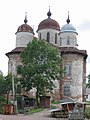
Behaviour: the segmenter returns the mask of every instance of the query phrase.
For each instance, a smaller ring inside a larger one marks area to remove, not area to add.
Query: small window
[[[41,32],[39,35],[39,39],[41,40]]]
[[[47,42],[50,42],[50,33],[48,31],[47,36]]]
[[[62,38],[60,36],[60,47],[62,44]]]
[[[65,86],[64,87],[64,95],[66,96],[70,96],[70,87],[71,86],[67,85]]]
[[[67,45],[70,45],[70,37],[68,35],[67,40]]]
[[[70,65],[68,64],[66,65],[65,66],[65,75],[70,75]]]
[[[55,44],[57,44],[57,32],[55,35]]]
[[[22,65],[18,65],[17,68],[17,74],[21,74],[21,69]]]

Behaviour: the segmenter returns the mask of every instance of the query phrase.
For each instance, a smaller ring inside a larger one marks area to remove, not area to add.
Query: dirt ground
[[[41,112],[28,115],[19,114],[17,115],[0,115],[0,120],[67,120],[69,119],[57,118],[53,118],[50,116],[51,114],[48,109],[45,109],[45,110]]]

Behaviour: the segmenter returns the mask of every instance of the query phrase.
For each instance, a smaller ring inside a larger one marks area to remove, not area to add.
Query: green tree
[[[3,92],[3,88],[2,90],[3,86],[2,88],[4,78],[2,72],[0,72],[0,94],[1,96]]]
[[[0,95],[4,97],[5,97],[5,93],[7,96],[7,105],[9,101],[8,97],[9,99],[9,94],[11,89],[12,91],[12,78],[11,74],[8,74],[8,75],[4,77],[3,75],[0,75]]]
[[[32,40],[32,42],[28,44],[25,50],[21,53],[21,57],[23,62],[23,64],[21,68],[21,72],[22,76],[21,84],[24,89],[24,90],[28,91],[32,89],[32,88],[36,88],[37,91],[36,94],[37,105],[38,103],[38,97],[41,95],[45,95],[46,92],[52,92],[52,91],[55,87],[55,85],[53,81],[57,79],[58,80],[60,80],[61,74],[63,70],[61,69],[63,68],[60,68],[61,59],[59,54],[58,53],[56,48],[49,43],[46,42],[42,40]]]
[[[2,106],[6,101],[5,97],[3,93],[3,83],[4,79],[3,74],[0,70],[0,111],[1,113]]]
[[[7,94],[7,105],[9,102],[9,94],[12,89],[12,75],[11,74],[7,74],[9,75],[5,76],[4,81],[4,93]]]
[[[87,88],[90,88],[90,74],[87,76],[88,82],[86,85]]]

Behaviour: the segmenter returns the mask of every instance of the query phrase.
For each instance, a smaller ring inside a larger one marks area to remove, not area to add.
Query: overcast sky
[[[90,43],[89,45],[90,39],[90,0],[1,0],[0,3],[0,70],[4,73],[2,74],[7,75],[8,71],[8,59],[5,53],[9,52],[13,49],[15,48],[16,41],[16,37],[15,33],[20,25],[24,23],[25,13],[26,11],[27,13],[28,24],[33,28],[34,25],[34,28],[35,36],[37,36],[36,30],[37,32],[38,25],[41,21],[47,18],[47,13],[49,9],[49,5],[52,14],[51,18],[56,20],[60,25],[61,28],[66,22],[68,11],[69,11],[70,18],[71,22],[70,22],[76,29],[78,33],[78,45],[79,43],[78,49],[87,50],[88,57],[87,62],[87,75],[90,74]]]

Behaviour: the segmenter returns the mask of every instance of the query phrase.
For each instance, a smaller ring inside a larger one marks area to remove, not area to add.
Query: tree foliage
[[[3,83],[4,79],[3,74],[0,74],[0,95],[2,95],[3,91]]]
[[[58,53],[56,48],[50,44],[42,40],[34,40],[30,43],[29,43],[24,51],[24,52],[21,53],[21,56],[23,63],[21,70],[22,77],[21,84],[23,88],[27,91],[32,90],[30,89],[35,88],[37,89],[36,96],[37,97],[41,95],[45,95],[46,92],[52,92],[53,88],[54,90],[55,85],[53,81],[57,79],[58,80],[60,80],[60,77],[63,70],[62,69],[61,67],[60,69],[60,64],[61,60],[60,55]]]
[[[1,73],[0,78],[0,95],[4,97],[4,99],[6,94],[7,96],[7,105],[9,100],[8,98],[9,94],[12,89],[12,78],[11,74],[6,75],[8,76],[3,76]]]

